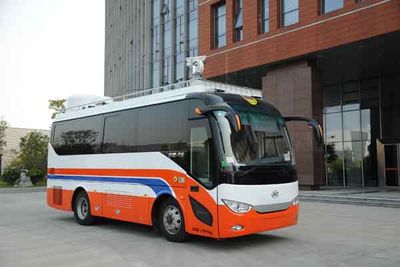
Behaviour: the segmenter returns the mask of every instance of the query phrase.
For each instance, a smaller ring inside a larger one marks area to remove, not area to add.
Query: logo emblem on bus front
[[[275,190],[273,192],[272,190],[271,197],[275,199],[279,197],[279,192]]]

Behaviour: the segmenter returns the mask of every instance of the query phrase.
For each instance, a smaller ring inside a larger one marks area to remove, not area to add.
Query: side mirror
[[[284,117],[284,119],[286,122],[291,121],[302,121],[307,123],[307,126],[313,129],[314,136],[316,140],[318,145],[322,145],[324,143],[323,138],[323,133],[322,128],[318,122],[314,119],[311,119],[303,117]]]
[[[241,124],[240,119],[239,117],[231,107],[227,105],[216,105],[212,106],[200,107],[195,108],[195,113],[198,115],[205,115],[210,112],[215,111],[225,111],[227,115],[225,115],[229,122],[233,130],[237,132],[241,130]]]

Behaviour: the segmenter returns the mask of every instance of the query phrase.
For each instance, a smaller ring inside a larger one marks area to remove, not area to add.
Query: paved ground
[[[0,191],[0,267],[17,266],[169,266],[282,266],[400,266],[400,209],[306,202],[301,204],[300,224],[291,228],[220,242],[202,238],[195,238],[184,244],[169,243],[154,233],[150,228],[134,224],[108,221],[96,226],[88,227],[79,226],[74,222],[72,214],[61,212],[47,208],[45,204],[45,192],[18,193],[12,192],[5,193]]]
[[[400,189],[376,188],[363,188],[351,189],[353,188],[337,189],[328,188],[326,189],[307,191],[304,190],[300,191],[300,200],[304,201],[323,202],[327,203],[346,204],[364,205],[375,206],[387,207],[400,208]]]

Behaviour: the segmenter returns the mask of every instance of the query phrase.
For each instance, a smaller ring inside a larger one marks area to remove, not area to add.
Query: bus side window
[[[211,134],[210,129],[208,122],[208,119],[202,119],[200,120],[195,120],[191,121],[190,134],[190,173],[196,178],[203,184],[207,187],[212,187],[215,183],[215,178],[213,164],[213,151]]]

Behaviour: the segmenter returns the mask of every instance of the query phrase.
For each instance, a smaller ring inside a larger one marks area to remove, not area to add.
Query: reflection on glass
[[[324,92],[324,112],[327,113],[333,112],[337,112],[341,110],[341,100],[340,89],[340,85],[335,85],[333,86],[325,87]]]
[[[211,176],[210,155],[211,147],[210,149],[211,143],[211,139],[208,134],[206,127],[197,127],[191,129],[190,146],[190,170],[191,174],[195,176],[198,179],[204,184],[208,186],[212,186]]]
[[[327,171],[328,185],[335,186],[343,186],[343,154],[342,143],[328,143],[325,148],[326,149],[326,153]]]
[[[346,186],[362,186],[362,157],[363,151],[362,146],[362,142],[344,142],[344,152],[345,176]]]
[[[261,29],[263,33],[268,32],[269,30],[269,0],[262,0],[261,3],[261,10],[262,22]]]
[[[379,83],[378,79],[371,79],[373,80],[369,80],[361,81],[360,87],[361,85],[361,109],[370,108],[378,108],[379,106]]]
[[[343,140],[346,141],[350,141],[361,140],[360,123],[360,116],[359,109],[355,111],[343,112]]]
[[[343,84],[343,86],[342,91],[343,91],[342,95],[343,99],[342,100],[343,110],[353,110],[358,109],[360,108],[359,99],[359,89],[358,82],[350,82],[352,83],[347,83]]]
[[[371,138],[371,113],[370,109],[363,109],[365,110],[361,110],[361,139],[364,140],[370,140]],[[376,126],[378,126],[377,124]]]
[[[214,32],[215,30],[215,47],[218,48],[226,45],[226,7],[225,3],[215,7],[215,15],[214,21],[215,27]]]
[[[297,23],[299,19],[298,16],[298,10],[294,10],[294,11],[289,12],[285,14],[284,13],[284,17],[283,22],[284,26],[288,26]]]
[[[361,144],[363,144],[363,170],[364,180],[365,186],[369,187],[372,186],[377,186],[377,171],[376,150],[376,143],[372,145],[370,141],[365,141]]]
[[[325,123],[326,141],[329,142],[335,142],[342,141],[342,120],[341,113],[334,113],[330,114],[326,114],[325,117]]]
[[[323,3],[323,13],[327,13],[338,9],[343,8],[344,4],[344,0],[324,0]]]
[[[298,0],[283,0],[282,3],[282,16],[283,26],[288,26],[297,23],[299,20],[298,4]]]

